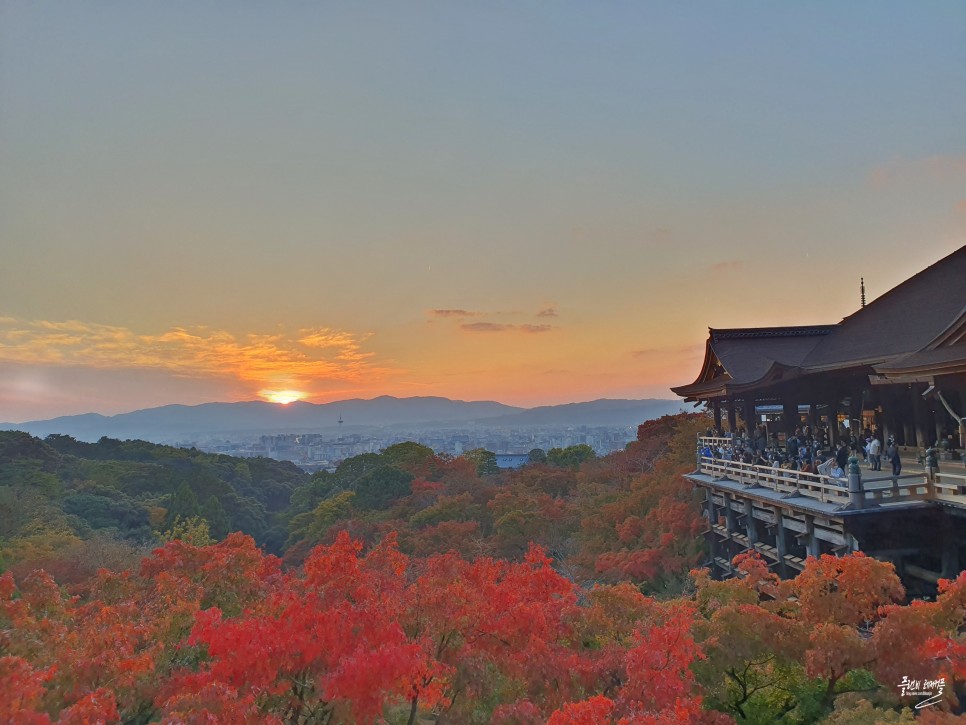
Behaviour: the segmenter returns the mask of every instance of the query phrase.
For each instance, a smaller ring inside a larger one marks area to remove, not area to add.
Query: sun
[[[263,390],[258,393],[261,397],[269,402],[284,405],[307,398],[307,393],[301,391],[291,390]]]

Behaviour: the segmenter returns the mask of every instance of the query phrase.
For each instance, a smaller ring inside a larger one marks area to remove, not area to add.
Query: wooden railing
[[[848,503],[849,498],[846,479],[835,479],[821,475],[744,463],[740,461],[730,461],[700,456],[699,471],[720,478],[728,477],[738,481],[745,485],[753,485],[771,489],[781,493],[806,495],[824,502]]]
[[[706,446],[716,450],[718,445],[731,445],[731,439],[718,437],[698,437],[698,471],[717,478],[733,479],[744,485],[764,487],[790,496],[795,495],[805,496],[822,502],[846,506],[850,501],[848,477],[836,478],[820,474],[750,464],[734,460],[727,460],[701,455]],[[943,472],[937,475],[935,483],[926,482],[923,472],[892,476],[879,471],[869,472],[864,476],[860,473],[860,504],[867,505],[904,503],[919,500],[936,501],[966,507],[966,473]]]

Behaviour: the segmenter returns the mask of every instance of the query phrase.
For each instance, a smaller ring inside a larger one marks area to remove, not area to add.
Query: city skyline
[[[111,414],[166,404],[263,399],[325,401],[384,395],[490,400],[526,407],[605,398],[663,398],[691,377],[702,359],[706,328],[835,323],[858,308],[860,276],[871,300],[966,243],[966,65],[961,42],[966,6],[952,2],[913,7],[898,3],[789,6],[518,4],[361,3],[346,7],[36,5],[0,3],[0,231],[5,253],[0,272],[0,420],[15,422],[88,412]]]

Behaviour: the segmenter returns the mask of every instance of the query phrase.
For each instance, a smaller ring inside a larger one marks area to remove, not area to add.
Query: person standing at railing
[[[843,469],[838,463],[836,459],[829,473],[829,477],[833,479],[844,480],[845,474]]]
[[[924,456],[925,472],[925,482],[929,484],[936,484],[936,477],[939,472],[938,455],[935,446],[927,449]]]
[[[870,468],[874,471],[881,471],[881,449],[882,445],[880,440],[876,437],[872,437],[869,443],[869,456],[871,465]]]
[[[886,451],[886,456],[892,466],[892,475],[895,477],[900,475],[902,468],[901,459],[899,455],[899,450],[894,440],[890,437],[888,441],[888,445]]]
[[[838,464],[834,458],[830,458],[823,462],[819,462],[816,467],[816,471],[819,475],[826,476],[830,476],[832,468]]]
[[[849,455],[849,450],[846,444],[843,442],[836,452],[834,456],[839,467],[844,470],[844,468],[847,463]]]

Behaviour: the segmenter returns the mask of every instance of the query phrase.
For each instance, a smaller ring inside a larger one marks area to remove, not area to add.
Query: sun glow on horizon
[[[269,402],[284,405],[297,401],[302,400],[307,397],[307,393],[301,391],[291,390],[261,390],[258,395]]]

